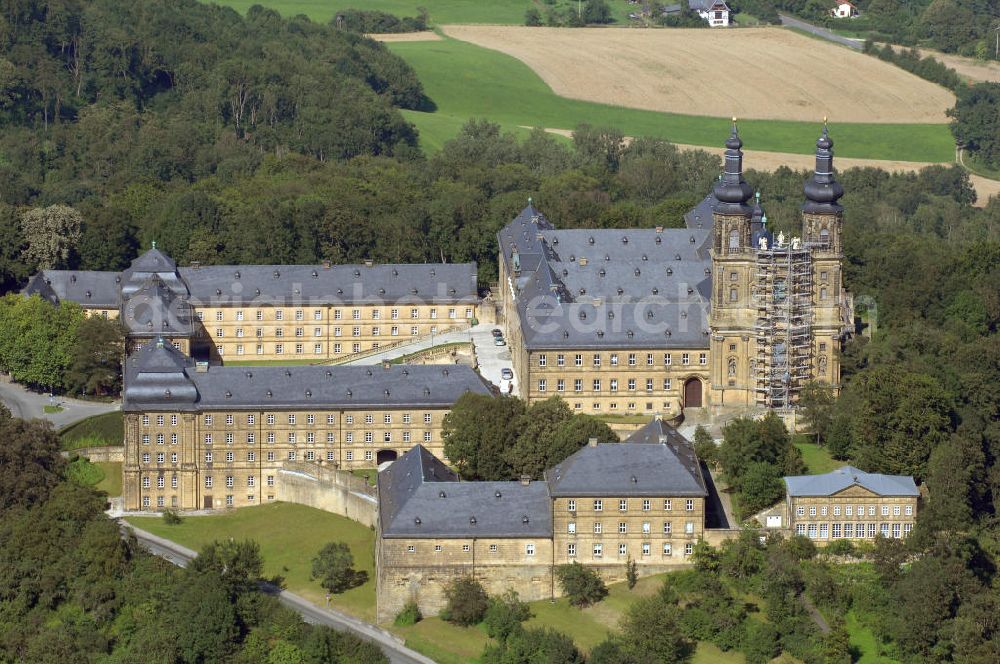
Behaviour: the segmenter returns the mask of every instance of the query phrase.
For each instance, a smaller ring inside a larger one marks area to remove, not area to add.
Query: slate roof
[[[630,442],[597,444],[585,446],[561,463],[546,471],[545,477],[552,497],[592,496],[708,496],[697,458],[688,442],[682,438],[684,444],[669,440],[665,443],[654,444]]]
[[[831,496],[855,485],[860,486],[880,496],[918,496],[919,492],[912,477],[908,476],[891,475],[868,473],[851,466],[847,465],[823,475],[789,476],[784,478],[788,496]]]
[[[527,349],[592,348],[708,348],[708,305],[711,297],[711,212],[706,228],[662,229],[588,229],[556,230],[538,210],[529,205],[497,235],[511,283],[501,287],[515,287],[523,335]],[[514,266],[519,265],[519,275],[514,277]]]
[[[155,278],[177,296],[188,298],[196,305],[253,303],[295,305],[349,305],[353,303],[385,304],[428,303],[473,303],[478,300],[476,263],[344,265],[237,265],[189,267],[178,268],[170,257],[154,248],[141,255],[122,273],[93,271],[45,270],[31,278],[22,292],[27,295],[37,293],[48,299],[69,300],[91,307],[116,308]]]
[[[128,328],[130,335],[138,337],[151,337],[163,335],[174,338],[191,336],[195,333],[191,306],[187,299],[167,286],[158,275],[154,274],[144,281],[138,290],[133,291],[122,308],[122,320]]]
[[[524,486],[519,482],[461,482],[447,466],[418,444],[378,474],[380,526],[382,536],[388,538],[461,538],[486,537],[493,538],[552,537],[551,503],[545,482],[532,482]]]
[[[628,436],[623,442],[630,443],[662,443],[666,442],[676,447],[691,447],[690,442],[673,427],[662,420],[654,418],[648,423]]]
[[[210,366],[201,371],[196,370],[192,361],[168,344],[148,343],[127,361],[123,411],[176,408],[183,394],[188,408],[196,410],[284,408],[314,408],[319,409],[409,407],[447,407],[468,391],[483,394],[491,393],[484,382],[470,367],[458,365],[393,365],[388,368],[359,366],[268,366],[264,367]]]
[[[120,305],[119,292],[120,275],[114,272],[88,271],[42,270],[39,274],[33,275],[22,292],[25,295],[38,294],[54,303],[63,300],[73,301],[87,307],[114,309]]]

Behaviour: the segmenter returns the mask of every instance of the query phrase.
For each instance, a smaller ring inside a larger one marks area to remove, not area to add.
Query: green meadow
[[[532,69],[514,57],[453,39],[438,41],[389,43],[389,49],[403,57],[415,70],[436,110],[428,113],[405,110],[404,115],[419,128],[422,148],[433,152],[454,135],[469,118],[486,118],[510,129],[528,126],[571,130],[581,123],[614,127],[631,136],[656,136],[681,144],[720,146],[729,133],[729,119],[653,112],[558,97]],[[948,162],[953,159],[954,143],[946,124],[835,124],[830,127],[840,157]],[[816,123],[768,120],[741,120],[740,133],[748,149],[807,154],[812,152],[821,127],[818,118]]]
[[[432,24],[437,25],[463,23],[523,25],[527,8],[534,3],[542,12],[550,6],[540,1],[526,0],[218,0],[217,4],[231,7],[244,14],[251,6],[259,4],[273,8],[285,17],[303,14],[316,21],[327,23],[338,11],[350,8],[381,11],[400,16],[417,16],[417,7],[426,7]],[[627,14],[635,9],[622,0],[612,0],[609,4],[616,19],[620,22],[626,20]],[[572,4],[566,0],[561,0],[556,5],[560,7]]]

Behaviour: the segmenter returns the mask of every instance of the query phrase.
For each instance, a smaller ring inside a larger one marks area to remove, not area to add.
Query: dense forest
[[[306,625],[299,616],[257,589],[263,562],[253,541],[212,543],[186,568],[178,568],[145,552],[132,537],[123,537],[116,522],[104,516],[104,497],[68,478],[56,433],[44,422],[15,419],[0,405],[0,566],[4,571],[0,580],[0,662],[46,664],[73,662],[200,662],[325,664],[332,662],[379,664],[389,661],[374,645],[325,627]]]

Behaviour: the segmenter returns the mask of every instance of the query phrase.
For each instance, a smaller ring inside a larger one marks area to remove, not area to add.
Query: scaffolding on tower
[[[756,401],[758,405],[771,409],[786,409],[794,406],[800,389],[810,377],[812,360],[812,262],[811,249],[794,240],[790,245],[780,242],[769,248],[757,250],[754,285],[752,291],[757,316],[755,325],[756,343],[756,355],[753,359]]]

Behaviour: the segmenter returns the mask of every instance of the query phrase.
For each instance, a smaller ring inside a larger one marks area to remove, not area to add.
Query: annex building
[[[32,276],[22,293],[36,294],[54,303],[65,300],[79,303],[89,314],[121,319],[127,328],[129,352],[159,337],[199,360],[333,360],[469,325],[475,319],[479,302],[475,264],[359,264],[202,266],[197,263],[182,267],[154,245],[152,249],[136,258],[125,272],[46,270]]]
[[[768,530],[782,531],[787,535],[806,536],[821,547],[840,539],[859,540],[877,537],[894,538],[907,537],[912,531],[916,518],[920,493],[912,477],[868,473],[851,466],[844,466],[824,475],[793,476],[785,477],[786,497],[783,502],[757,515],[756,519]]]
[[[712,406],[748,406],[781,409],[792,407],[802,386],[812,380],[838,387],[840,374],[837,352],[852,320],[850,295],[842,288],[842,188],[834,178],[832,142],[825,126],[817,143],[815,173],[805,184],[800,237],[787,238],[768,229],[765,213],[742,174],[742,144],[734,124],[725,151],[725,170],[712,194],[685,216],[685,228],[558,230],[531,204],[499,232],[499,300],[522,396],[530,402],[561,395],[576,413],[675,415],[685,408]]]
[[[456,577],[473,576],[492,595],[514,587],[524,601],[552,598],[562,594],[555,579],[555,567],[576,561],[595,568],[609,581],[625,579],[627,560],[636,560],[641,575],[654,574],[684,565],[705,532],[706,479],[690,442],[656,419],[622,443],[597,444],[596,439],[545,473],[543,481],[464,482],[434,455],[417,445],[378,475],[379,514],[376,552],[378,621],[391,620],[409,600],[416,601],[425,615],[437,614],[446,604],[444,589]]]
[[[279,471],[286,462],[308,462],[341,469],[369,468],[398,457],[419,444],[424,452],[443,458],[442,422],[452,405],[466,392],[489,394],[488,387],[473,369],[461,365],[301,366],[236,367],[199,364],[162,339],[143,345],[126,362],[123,398],[124,424],[124,510],[201,509],[248,506],[274,500],[281,478]]]

